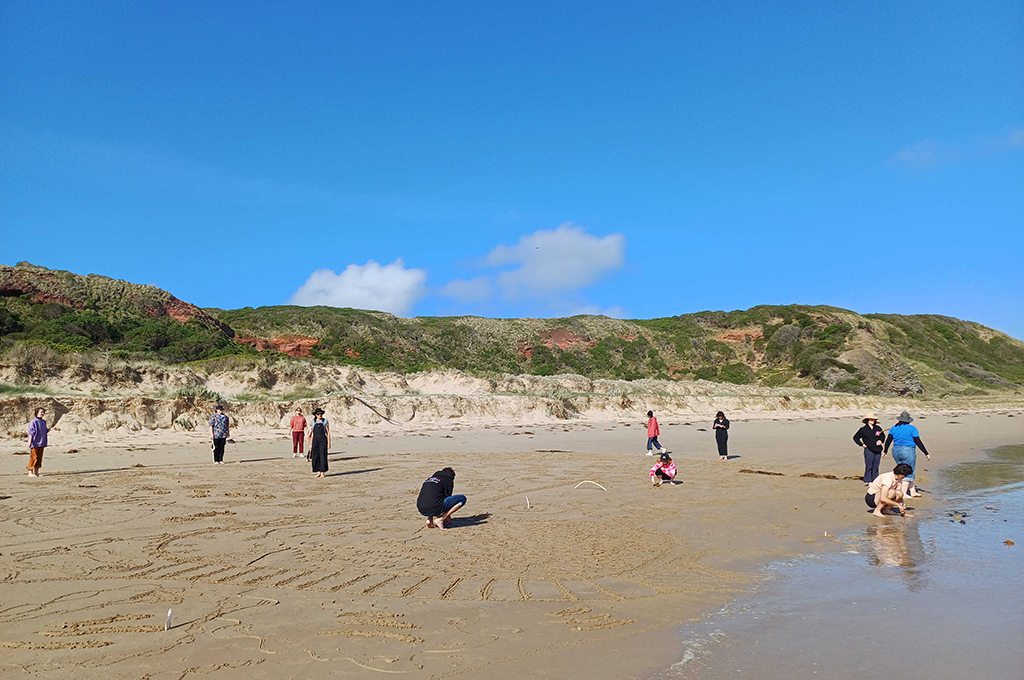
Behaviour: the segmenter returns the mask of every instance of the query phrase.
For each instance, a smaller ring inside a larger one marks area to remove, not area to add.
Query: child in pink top
[[[669,481],[673,480],[676,474],[676,468],[669,454],[667,453],[662,453],[659,461],[650,471],[650,476],[653,486],[660,487],[664,481]]]

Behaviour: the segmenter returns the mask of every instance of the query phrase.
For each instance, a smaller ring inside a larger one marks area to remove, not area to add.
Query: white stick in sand
[[[169,630],[171,626],[172,613],[172,609],[169,609],[167,614],[167,618],[165,626],[165,631]]]
[[[577,484],[573,489],[577,489],[583,484],[590,483],[600,488],[605,491],[608,490],[600,484],[589,480],[584,480]]]
[[[526,495],[527,509],[530,509],[531,505],[529,500],[528,495]]]

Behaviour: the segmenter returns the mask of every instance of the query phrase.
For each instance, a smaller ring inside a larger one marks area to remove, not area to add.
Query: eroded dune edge
[[[20,437],[33,409],[42,405],[50,411],[50,426],[67,435],[137,432],[143,430],[190,430],[204,422],[215,402],[224,401],[236,427],[284,428],[295,406],[326,408],[334,424],[369,430],[390,424],[434,429],[456,419],[467,424],[514,424],[580,420],[601,422],[638,417],[651,408],[667,415],[705,414],[720,409],[754,415],[804,411],[845,411],[907,407],[975,410],[1024,403],[1019,394],[984,397],[949,397],[942,399],[845,394],[818,390],[719,384],[706,382],[592,380],[579,376],[506,376],[494,379],[480,378],[452,370],[406,375],[373,372],[354,368],[308,365],[289,373],[227,371],[199,376],[191,372],[154,366],[124,367],[118,371],[60,372],[37,377],[38,390],[0,400],[0,436]],[[248,391],[260,384],[274,388],[259,395]]]

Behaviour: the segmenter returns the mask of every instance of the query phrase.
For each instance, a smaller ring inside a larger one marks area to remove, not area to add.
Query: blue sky
[[[1024,5],[1018,2],[709,3],[388,3],[10,2],[0,3],[0,263],[22,261],[153,284],[201,306],[233,307],[315,302],[380,308],[404,314],[561,315],[584,311],[643,317],[784,303],[832,304],[862,312],[937,313],[972,319],[1024,338]]]

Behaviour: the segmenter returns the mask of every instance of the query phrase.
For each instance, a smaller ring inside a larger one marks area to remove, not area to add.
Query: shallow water
[[[748,601],[732,604],[712,619],[684,628],[682,659],[655,677],[659,680],[687,678],[698,680],[755,677],[765,680],[813,677],[859,680],[874,674],[907,678],[963,678],[1019,680],[1024,677],[1024,521],[1024,444],[992,450],[983,460],[953,466],[941,472],[933,491],[944,502],[911,518],[892,517],[870,523],[863,531],[844,537],[848,552],[771,566],[778,576]]]

